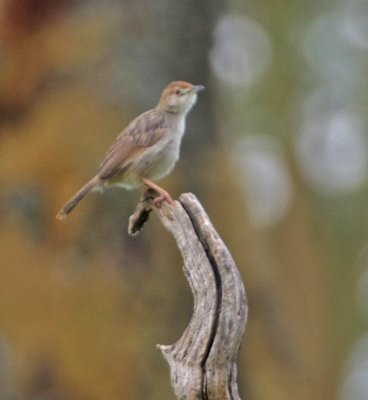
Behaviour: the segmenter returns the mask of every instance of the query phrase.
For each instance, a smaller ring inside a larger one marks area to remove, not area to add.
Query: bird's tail
[[[89,181],[70,199],[57,214],[56,218],[62,220],[66,218],[66,217],[76,206],[92,189],[98,186],[101,182],[99,177],[95,176]]]

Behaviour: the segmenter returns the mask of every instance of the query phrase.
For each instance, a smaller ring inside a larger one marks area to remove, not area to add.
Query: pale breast
[[[175,165],[179,157],[180,147],[185,128],[185,117],[179,118],[177,115],[170,116],[167,125],[167,134],[152,146],[147,148],[144,152],[125,169],[119,174],[110,180],[109,184],[122,186],[128,189],[132,189],[141,186],[142,182],[142,178],[147,178],[156,181],[162,178],[171,172]]]
[[[167,125],[168,134],[156,144],[147,150],[138,162],[138,168],[142,177],[146,177],[153,180],[158,180],[170,173],[179,157],[181,141],[185,130],[185,117],[179,119],[177,118],[168,121],[168,127]]]

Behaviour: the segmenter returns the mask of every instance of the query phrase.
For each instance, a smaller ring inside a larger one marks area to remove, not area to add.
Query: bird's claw
[[[166,192],[162,193],[161,194],[161,195],[157,197],[154,198],[153,201],[156,207],[160,208],[163,201],[165,201],[169,204],[171,205],[173,204],[173,200],[170,195]]]

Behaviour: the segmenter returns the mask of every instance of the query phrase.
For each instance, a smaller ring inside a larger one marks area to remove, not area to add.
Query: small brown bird
[[[173,81],[163,91],[157,106],[134,119],[118,137],[107,152],[97,174],[89,181],[67,202],[57,215],[57,219],[64,219],[85,196],[91,191],[112,185],[124,187],[129,190],[145,186],[146,190],[153,189],[160,195],[153,200],[158,207],[163,200],[172,203],[172,197],[163,189],[152,181],[158,180],[170,173],[179,157],[180,144],[185,131],[185,123],[187,115],[196,102],[198,92],[205,90],[203,85],[194,85],[181,81]]]

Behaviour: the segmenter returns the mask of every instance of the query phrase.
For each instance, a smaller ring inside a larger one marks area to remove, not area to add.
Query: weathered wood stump
[[[171,383],[178,400],[240,400],[237,384],[237,371],[236,360],[244,333],[247,316],[247,308],[245,290],[239,273],[229,251],[212,225],[202,206],[193,194],[183,194],[172,206],[164,202],[160,208],[153,207],[152,199],[148,198],[139,203],[134,213],[130,218],[129,229],[130,234],[136,234],[148,219],[149,214],[154,208],[164,226],[173,234],[184,261],[184,272],[194,296],[194,307],[191,319],[181,338],[173,345],[157,345],[168,362],[171,373]]]

